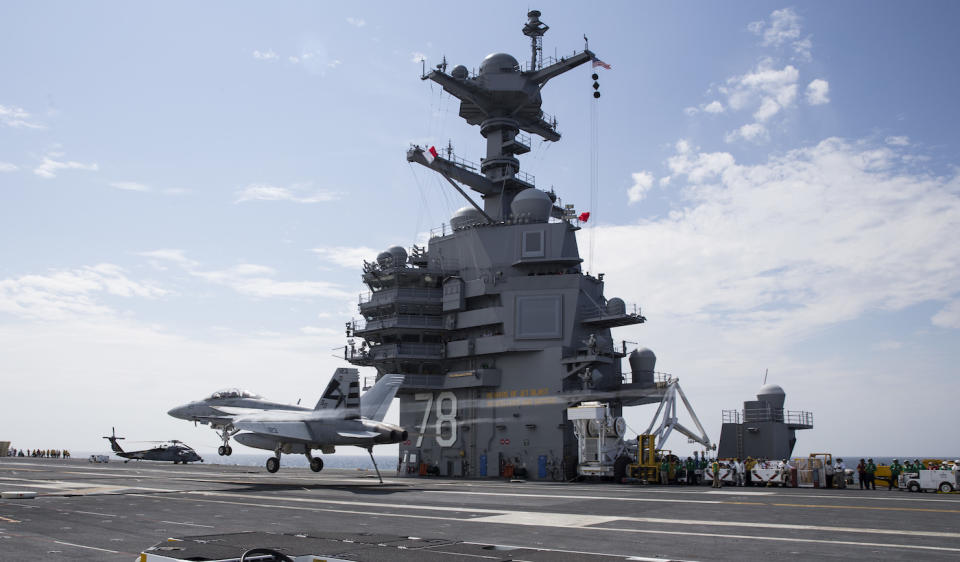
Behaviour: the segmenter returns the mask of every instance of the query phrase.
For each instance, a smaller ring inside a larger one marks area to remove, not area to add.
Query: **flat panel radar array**
[[[450,228],[431,237],[426,247],[413,246],[409,253],[394,246],[364,265],[362,280],[370,288],[358,305],[363,320],[348,322],[344,358],[354,365],[376,368],[379,377],[392,372],[406,375],[400,391],[400,423],[411,435],[400,446],[400,472],[404,475],[566,477],[576,473],[577,439],[566,409],[588,401],[602,401],[613,416],[621,416],[622,407],[660,402],[665,390],[654,382],[652,353],[630,359],[650,372],[624,373],[621,364],[628,350],[613,339],[611,328],[643,323],[645,318],[616,298],[605,298],[603,276],[591,276],[582,270],[576,235],[580,227],[573,206],[560,207],[555,194],[536,189],[533,178],[521,171],[518,156],[530,151],[529,133],[550,141],[559,141],[556,122],[541,110],[541,92],[549,80],[597,58],[589,49],[558,60],[542,61],[542,37],[548,28],[532,10],[522,31],[530,38],[532,59],[525,70],[510,54],[495,53],[484,58],[475,76],[460,64],[448,74],[444,63],[420,77],[436,83],[460,101],[459,115],[469,124],[478,126],[487,148],[479,168],[468,166],[448,152],[414,145],[407,151],[407,159],[443,176],[469,202],[450,218]],[[473,202],[467,191],[478,194],[482,202]]]

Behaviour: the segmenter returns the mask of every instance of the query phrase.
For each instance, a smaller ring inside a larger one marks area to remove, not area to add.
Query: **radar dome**
[[[456,211],[450,218],[450,225],[454,230],[458,230],[483,223],[485,220],[482,214],[478,210],[471,206],[465,206]]]
[[[545,222],[548,220],[552,206],[552,202],[548,194],[535,188],[529,188],[522,191],[515,196],[511,204],[511,211],[515,219],[526,219],[532,222]]]
[[[468,69],[463,65],[457,65],[452,69],[451,76],[454,78],[462,80],[467,78],[469,74]]]
[[[656,357],[653,351],[647,348],[640,348],[631,352],[628,359],[632,374],[632,383],[650,386],[654,385],[654,375],[656,363]]]
[[[768,403],[775,408],[783,408],[785,397],[785,392],[779,385],[773,384],[763,385],[757,394],[757,399]]]
[[[480,66],[480,74],[516,73],[520,71],[519,64],[515,58],[508,54],[504,53],[494,53],[487,56],[482,62]]]
[[[609,315],[624,315],[626,312],[626,307],[624,302],[622,299],[614,297],[608,300],[606,306],[606,313]]]
[[[402,267],[406,264],[407,258],[407,252],[403,247],[399,246],[392,246],[385,251],[390,254],[392,258],[393,266],[396,267]]]

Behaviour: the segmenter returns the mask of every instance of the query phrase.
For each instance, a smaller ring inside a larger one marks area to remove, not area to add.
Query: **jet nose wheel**
[[[228,445],[224,447],[224,452],[225,456],[229,456],[232,455],[232,447]]]
[[[271,473],[275,473],[279,470],[280,462],[278,458],[274,457],[270,457],[266,462],[266,467],[267,471]]]
[[[226,447],[224,446],[219,446],[217,451],[219,456],[225,456],[226,454]]]
[[[324,464],[321,458],[311,458],[310,463],[310,467],[312,471],[316,472],[320,472],[323,468]]]

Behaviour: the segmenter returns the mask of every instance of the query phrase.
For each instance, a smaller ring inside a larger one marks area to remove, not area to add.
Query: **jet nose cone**
[[[171,409],[167,412],[170,416],[181,419],[187,419],[188,417],[187,411],[189,406],[183,405]]]

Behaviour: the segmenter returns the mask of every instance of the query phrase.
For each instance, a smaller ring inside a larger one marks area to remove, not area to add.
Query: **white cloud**
[[[175,263],[185,268],[193,268],[199,265],[199,263],[186,257],[184,250],[178,249],[159,249],[157,250],[137,253],[137,255]]]
[[[237,193],[236,203],[259,200],[264,201],[288,201],[300,203],[317,203],[334,201],[340,199],[340,193],[326,191],[316,191],[311,194],[302,194],[305,186],[296,185],[288,188],[275,186],[267,184],[250,184]]]
[[[802,29],[799,16],[791,7],[772,11],[768,22],[762,20],[750,23],[747,28],[752,32],[763,37],[763,46],[780,47],[784,45],[790,45],[795,53],[804,60],[809,60],[812,47],[812,41],[810,37],[801,37]]]
[[[744,125],[726,134],[726,142],[732,142],[741,139],[756,142],[768,139],[768,131],[764,123],[788,108],[795,106],[797,94],[798,69],[790,64],[777,69],[772,59],[767,58],[761,61],[755,69],[743,75],[731,77],[718,90],[727,96],[728,107],[734,111],[753,109],[752,116],[755,122]]]
[[[268,61],[277,60],[279,55],[271,49],[265,51],[255,50],[253,52],[253,57],[258,60],[263,60]]]
[[[746,74],[728,79],[726,85],[721,88],[721,92],[726,93],[728,97],[728,103],[731,109],[738,110],[769,100],[775,102],[781,108],[789,106],[795,102],[799,73],[798,69],[790,64],[780,69],[775,68],[771,59],[765,59],[758,64],[757,68]]]
[[[118,182],[113,182],[109,183],[110,186],[118,189],[132,191],[142,192],[146,192],[151,191],[150,187],[140,183],[129,181],[122,181]]]
[[[8,106],[0,105],[0,124],[13,128],[20,128],[43,129],[43,125],[38,124],[31,121],[31,114],[22,108],[13,106]]]
[[[350,25],[360,28],[366,26],[366,21],[360,18],[351,17],[347,17],[346,20]]]
[[[418,63],[427,59],[427,56],[421,52],[416,51],[411,53],[411,62]]]
[[[631,174],[634,183],[627,191],[629,205],[642,201],[650,189],[653,185],[655,178],[651,173],[644,171]]]
[[[703,111],[714,114],[721,113],[725,111],[723,104],[716,100],[714,100],[708,104],[703,107]]]
[[[734,157],[730,154],[725,152],[717,153],[694,153],[687,141],[679,141],[677,145],[677,154],[668,159],[667,164],[674,176],[680,175],[685,176],[692,182],[699,183],[723,173],[726,169],[734,165]]]
[[[742,126],[735,130],[730,132],[725,135],[725,142],[732,143],[741,140],[756,142],[760,142],[769,139],[768,131],[765,126],[759,123],[750,123]]]
[[[168,292],[150,283],[134,281],[127,276],[125,270],[116,265],[105,263],[71,270],[57,270],[45,275],[28,275],[0,280],[0,312],[35,320],[58,320],[78,315],[98,315],[111,314],[113,310],[98,301],[96,295],[106,295],[122,297],[157,298]]]
[[[242,263],[225,269],[215,270],[203,270],[200,263],[187,257],[184,251],[179,249],[158,249],[137,254],[152,259],[156,268],[161,260],[176,264],[192,276],[210,283],[228,287],[241,294],[260,298],[287,297],[303,298],[312,297],[337,298],[351,298],[353,294],[344,290],[337,284],[319,281],[279,281],[274,278],[277,272],[274,268],[260,264]]]
[[[683,110],[686,115],[691,116],[691,117],[696,115],[699,113],[699,109],[697,107],[689,106],[691,107],[687,107]]]
[[[99,169],[96,163],[86,164],[74,161],[57,161],[51,157],[59,157],[61,153],[51,153],[44,157],[42,163],[34,169],[34,173],[39,176],[45,178],[55,178],[59,170],[71,169],[89,171],[96,171]]]
[[[811,105],[820,105],[829,103],[829,84],[826,80],[820,79],[813,79],[808,85],[806,91],[806,101]]]
[[[960,299],[956,299],[948,304],[931,318],[931,322],[936,326],[944,328],[960,329]]]
[[[203,271],[194,270],[189,273],[209,282],[227,286],[239,293],[250,296],[262,298],[287,297],[300,298],[316,297],[333,298],[348,298],[353,294],[345,291],[337,284],[319,281],[278,281],[272,278],[276,273],[274,269],[269,267],[255,264],[240,264],[223,270]]]
[[[0,162],[0,172],[11,172],[15,171],[20,168],[14,164],[5,162]]]
[[[889,148],[831,138],[816,145],[794,150],[756,165],[739,165],[730,153],[695,153],[686,142],[681,152],[667,160],[675,182],[686,179],[685,201],[664,218],[621,227],[597,227],[603,243],[600,258],[611,281],[610,293],[642,304],[662,317],[680,317],[703,323],[743,341],[769,339],[787,346],[815,330],[878,310],[896,311],[928,301],[951,301],[932,321],[940,327],[960,327],[960,307],[955,293],[960,283],[960,246],[952,242],[960,228],[960,176],[942,177],[906,172],[901,154]],[[625,256],[617,250],[639,240],[647,241],[644,251]],[[658,272],[638,283],[633,282],[635,271]]]
[[[332,247],[320,247],[311,249],[311,252],[316,254],[325,262],[330,262],[341,267],[359,270],[365,260],[369,261],[373,261],[379,252],[372,248],[362,246],[358,247],[330,246]]]
[[[889,136],[885,138],[885,143],[892,146],[908,146],[910,143],[909,137],[905,136]]]

